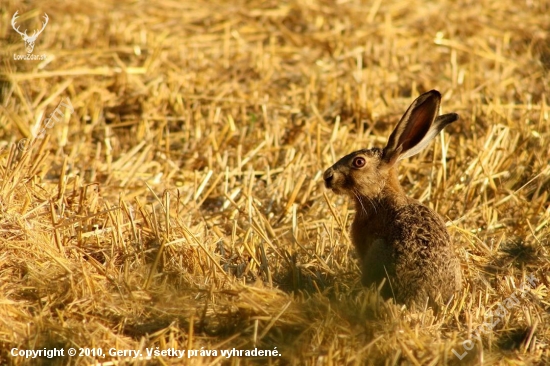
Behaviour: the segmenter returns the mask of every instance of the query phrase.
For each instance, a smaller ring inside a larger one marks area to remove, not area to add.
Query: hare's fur
[[[357,151],[342,158],[324,173],[325,185],[337,193],[349,195],[355,202],[356,214],[351,227],[351,237],[360,258],[363,284],[367,286],[380,284],[383,279],[387,280],[380,292],[384,298],[394,298],[397,302],[412,305],[424,306],[427,301],[433,306],[446,302],[463,287],[459,261],[455,254],[445,225],[441,217],[433,211],[412,198],[406,196],[397,178],[397,161],[421,151],[446,125],[459,119],[455,113],[436,117],[439,107],[440,95],[436,90],[421,95],[411,106],[393,132],[385,149],[375,148]]]

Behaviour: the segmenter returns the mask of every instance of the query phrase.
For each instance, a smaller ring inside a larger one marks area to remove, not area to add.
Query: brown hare
[[[437,91],[433,90],[419,96],[408,109],[390,136],[385,149],[375,148],[360,150],[345,156],[324,172],[325,186],[338,194],[347,194],[355,201],[356,214],[351,227],[351,237],[360,259],[363,286],[378,285],[385,279],[381,294],[384,298],[394,298],[397,302],[409,305],[424,306],[426,302],[435,309],[463,287],[459,261],[456,256],[443,220],[439,215],[416,200],[406,196],[398,180],[397,162],[418,153],[445,127],[460,117],[454,113],[437,116],[442,95]]]

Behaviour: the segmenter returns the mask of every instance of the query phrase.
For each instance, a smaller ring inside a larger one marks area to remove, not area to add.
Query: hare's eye
[[[353,161],[353,166],[356,168],[361,168],[365,166],[366,162],[365,158],[361,157],[356,157]]]

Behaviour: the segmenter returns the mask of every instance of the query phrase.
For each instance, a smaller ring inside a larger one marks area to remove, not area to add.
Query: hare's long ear
[[[444,115],[436,118],[439,108],[441,95],[436,89],[420,95],[410,106],[390,136],[386,147],[384,148],[383,157],[386,162],[392,164],[402,159],[415,155],[427,146],[427,145],[444,127],[458,119],[458,115],[453,113]]]

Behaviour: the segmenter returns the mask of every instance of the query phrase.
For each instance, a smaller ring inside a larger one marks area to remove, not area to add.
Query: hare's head
[[[342,158],[335,164],[324,172],[323,176],[326,187],[338,194],[349,194],[353,199],[359,196],[373,198],[379,195],[387,185],[393,185],[394,191],[400,191],[399,184],[396,178],[396,163],[400,160],[416,154],[426,147],[431,140],[446,126],[460,118],[454,113],[438,116],[441,95],[436,89],[420,95],[411,105],[403,116],[390,136],[385,149],[373,148],[356,151]]]

